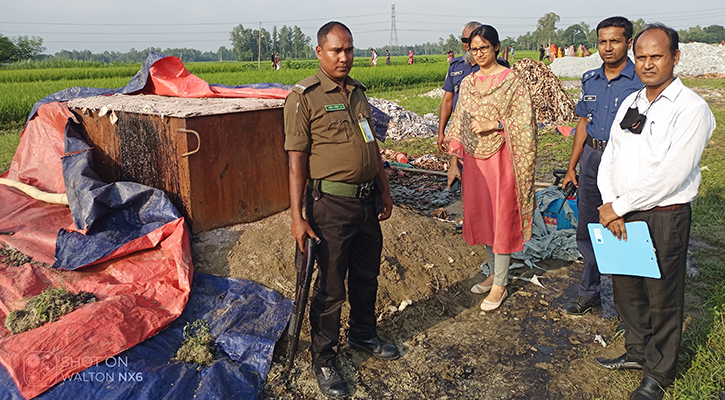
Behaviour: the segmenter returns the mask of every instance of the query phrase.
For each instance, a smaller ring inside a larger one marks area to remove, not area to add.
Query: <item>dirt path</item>
[[[377,305],[380,335],[396,343],[405,353],[399,360],[384,362],[341,345],[337,365],[357,399],[549,399],[610,398],[607,387],[611,379],[639,381],[637,373],[611,373],[594,366],[593,355],[617,356],[623,352],[621,339],[613,340],[615,321],[603,318],[599,310],[580,317],[563,316],[557,309],[575,295],[583,264],[549,259],[538,264],[549,271],[518,269],[512,273],[526,276],[539,275],[545,289],[518,279],[509,285],[510,296],[499,310],[483,314],[478,307],[484,296],[470,293],[469,288],[483,278],[478,266],[486,259],[482,248],[468,246],[453,225],[405,208],[395,207],[392,218],[383,224],[384,246]],[[253,280],[279,291],[289,298],[294,298],[293,240],[289,234],[290,213],[284,212],[258,222],[210,231],[194,238],[194,263],[197,271]],[[278,345],[262,399],[324,399],[309,368],[309,326],[305,320],[298,356],[289,377],[282,374],[286,344],[283,339]],[[413,303],[401,312],[398,308],[405,299]],[[595,335],[601,335],[608,347],[595,342]]]

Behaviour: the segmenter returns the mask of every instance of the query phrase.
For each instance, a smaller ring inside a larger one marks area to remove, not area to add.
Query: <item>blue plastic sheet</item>
[[[103,258],[127,243],[146,235],[158,228],[181,217],[179,213],[163,191],[133,182],[117,182],[106,185],[93,170],[92,152],[80,134],[81,126],[69,119],[65,133],[65,151],[67,155],[62,160],[64,179],[70,207],[76,227],[87,232],[84,233],[62,230],[58,234],[53,268],[71,270],[84,266]]]
[[[106,360],[75,360],[96,364],[61,382],[42,394],[36,399],[109,400],[132,399],[136,400],[181,399],[255,399],[261,391],[270,368],[272,352],[289,319],[293,302],[280,294],[251,281],[217,277],[211,275],[195,273],[190,298],[182,315],[165,330],[130,349]],[[198,319],[205,319],[217,341],[218,354],[215,362],[209,366],[198,368],[200,365],[171,361],[183,341],[183,326]],[[6,371],[0,367],[0,399],[15,400],[23,399]]]

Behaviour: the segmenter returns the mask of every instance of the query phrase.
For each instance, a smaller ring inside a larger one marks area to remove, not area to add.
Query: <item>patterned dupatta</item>
[[[531,237],[533,209],[535,204],[533,183],[535,170],[537,135],[537,128],[533,106],[526,82],[512,70],[508,69],[497,74],[478,77],[479,72],[466,76],[462,82],[458,102],[450,122],[450,126],[445,139],[448,144],[450,154],[463,159],[463,150],[470,156],[481,159],[487,159],[500,150],[505,143],[511,161],[522,224],[523,241],[528,241]],[[473,120],[500,120],[504,127],[503,131],[482,135],[473,133],[470,128]]]

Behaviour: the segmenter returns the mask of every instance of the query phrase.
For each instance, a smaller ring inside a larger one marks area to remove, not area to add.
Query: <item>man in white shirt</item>
[[[706,102],[674,77],[673,70],[680,57],[677,32],[661,24],[648,25],[634,40],[635,70],[646,87],[628,96],[618,111],[610,132],[610,139],[602,157],[597,180],[603,202],[600,208],[600,222],[619,238],[626,241],[625,222],[644,221],[648,224],[662,278],[655,279],[624,275],[613,275],[614,304],[627,327],[625,335],[625,354],[615,359],[595,359],[601,366],[611,369],[643,369],[643,380],[629,399],[661,399],[665,388],[674,382],[682,329],[686,257],[690,232],[691,212],[690,204],[696,196],[701,179],[699,164],[702,153],[715,127],[714,117]]]

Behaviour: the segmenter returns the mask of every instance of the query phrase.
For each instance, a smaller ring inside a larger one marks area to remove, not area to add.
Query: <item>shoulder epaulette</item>
[[[598,69],[593,69],[595,70],[591,70],[584,73],[581,79],[582,81],[583,82],[588,80],[596,76],[597,74]]]
[[[364,91],[368,90],[367,89],[364,84],[363,84],[359,81],[353,78],[351,78],[354,84],[359,87]]]
[[[292,87],[292,91],[302,94],[309,88],[321,82],[317,76],[313,75],[302,80],[297,83]]]

